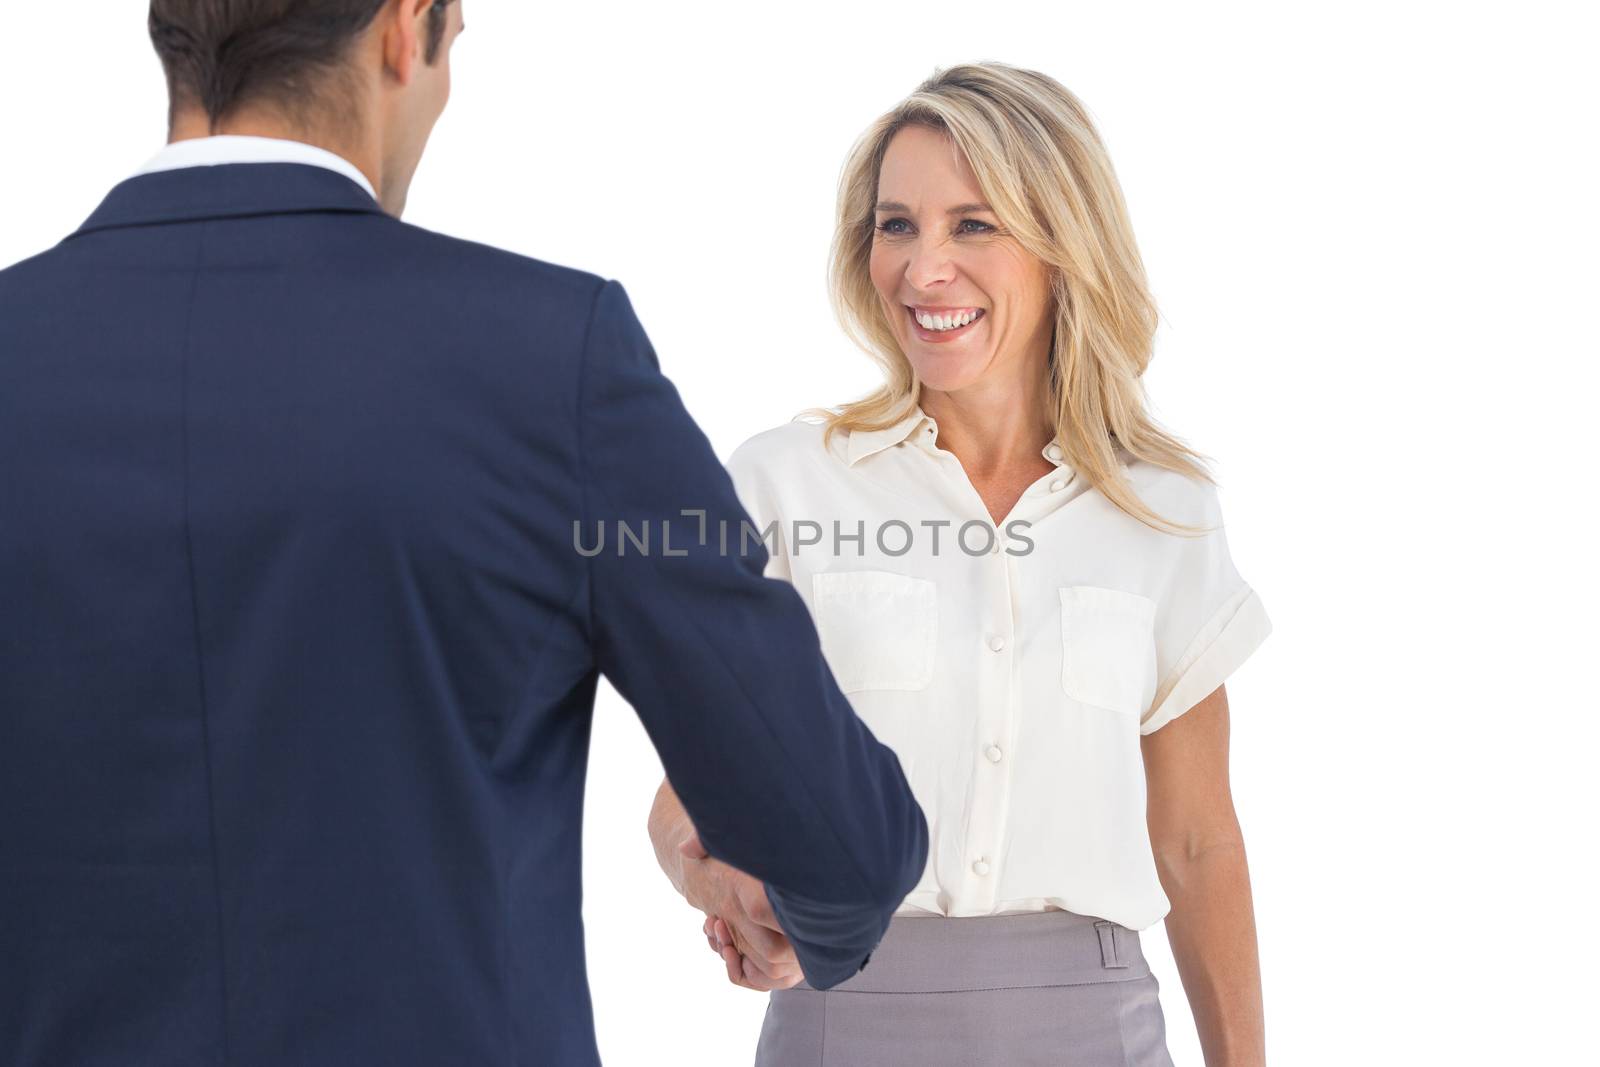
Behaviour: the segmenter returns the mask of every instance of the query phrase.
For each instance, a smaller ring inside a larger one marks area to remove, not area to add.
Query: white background
[[[976,3],[756,5],[536,4],[464,0],[469,28],[455,55],[456,93],[414,186],[409,221],[622,279],[672,378],[721,454],[805,407],[861,395],[875,373],[831,322],[823,282],[836,176],[854,136],[940,64],[995,58],[1051,73],[1088,103],[1116,164],[1164,320],[1148,381],[1158,419],[1218,462],[1233,558],[1267,604],[1276,632],[1228,685],[1234,714],[1233,778],[1256,891],[1272,1061],[1281,1065],[1593,1063],[1595,786],[1595,407],[1596,87],[1579,5]],[[728,985],[691,912],[657,872],[643,827],[661,768],[630,709],[602,686],[590,771],[585,871],[589,963],[600,1042],[607,1064],[750,1063],[766,997]],[[164,139],[164,90],[136,1],[14,4],[0,77],[0,263],[43,250],[67,233]],[[1201,1063],[1187,1006],[1159,927],[1147,933],[1178,1065]]]

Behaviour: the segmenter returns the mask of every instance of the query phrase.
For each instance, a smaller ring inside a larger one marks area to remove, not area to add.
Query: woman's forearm
[[[1242,836],[1157,855],[1158,870],[1172,907],[1165,921],[1166,932],[1191,1009],[1207,1067],[1258,1067],[1265,1063],[1264,1018],[1260,970],[1248,869]]]
[[[679,894],[684,894],[683,867],[684,856],[679,850],[679,844],[693,833],[693,825],[669,781],[664,778],[653,803],[648,822],[649,834],[659,865]]]

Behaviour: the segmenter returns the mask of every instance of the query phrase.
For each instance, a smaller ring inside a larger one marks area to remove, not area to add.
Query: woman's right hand
[[[771,909],[763,882],[707,855],[697,833],[692,833],[677,846],[682,859],[682,890],[689,903],[707,915],[703,928],[711,947],[723,960],[731,983],[758,991],[790,988],[804,979],[795,952]]]

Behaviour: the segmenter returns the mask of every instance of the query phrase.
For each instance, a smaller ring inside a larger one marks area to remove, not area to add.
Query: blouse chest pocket
[[[937,591],[934,582],[886,571],[863,570],[816,573],[812,578],[814,612],[822,648],[842,692],[866,690],[921,690],[933,680],[937,631]]]
[[[1093,586],[1060,587],[1062,635],[1062,685],[1069,699],[1137,717],[1154,695],[1156,683],[1156,661],[1154,639],[1155,601],[1138,594]]]

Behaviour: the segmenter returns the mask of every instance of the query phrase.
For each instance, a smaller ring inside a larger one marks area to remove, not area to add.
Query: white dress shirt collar
[[[937,422],[924,412],[918,403],[907,416],[887,428],[873,431],[851,430],[847,440],[845,458],[848,465],[853,466],[861,459],[908,440],[930,451],[934,451],[937,434]],[[1064,451],[1053,441],[1041,448],[1041,455],[1058,467],[1064,464]]]
[[[317,166],[339,173],[355,182],[376,201],[377,195],[369,179],[348,160],[324,148],[293,140],[239,135],[218,135],[169,143],[137,172],[145,174],[190,167],[245,163],[290,163]]]

